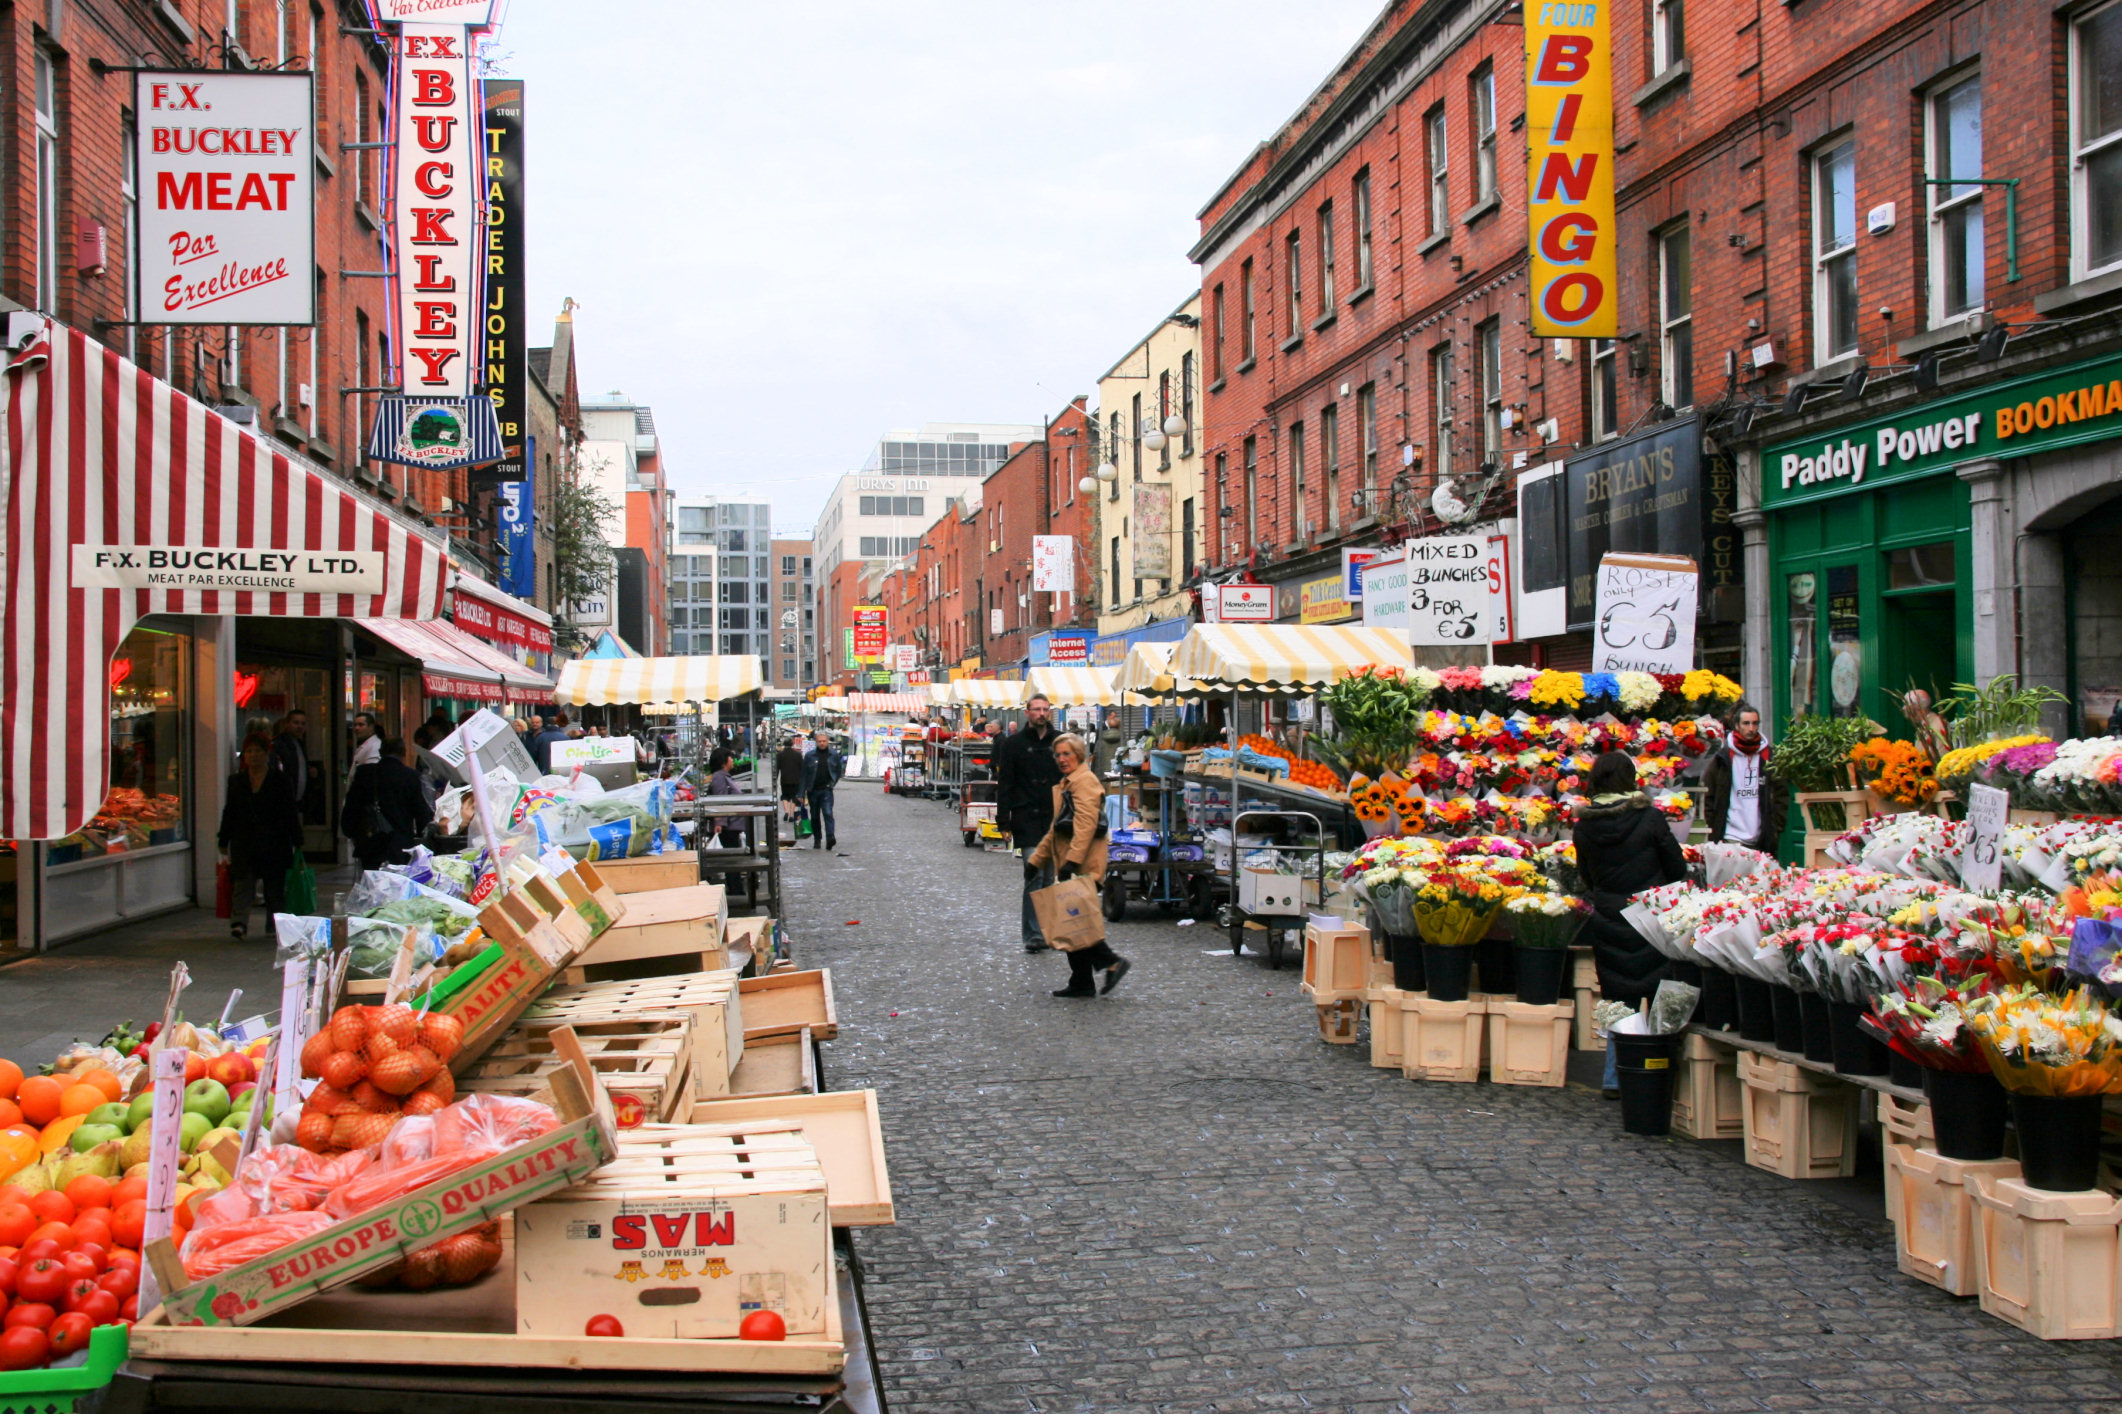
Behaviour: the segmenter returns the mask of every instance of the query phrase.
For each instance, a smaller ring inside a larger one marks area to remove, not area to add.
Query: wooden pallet
[[[795,1033],[766,1037],[746,1044],[743,1058],[729,1078],[730,1098],[753,1098],[770,1096],[815,1094],[819,1091],[811,1028],[806,1027]]]
[[[829,969],[777,972],[767,976],[742,979],[738,984],[744,1011],[745,1038],[747,1043],[762,1038],[793,1033],[808,1027],[817,1041],[831,1040],[837,1036],[837,1015]]]
[[[734,973],[723,972],[590,983],[554,989],[525,1012],[526,1018],[556,1021],[594,1021],[626,1018],[648,1013],[680,1011],[694,1014],[697,1024],[692,1033],[693,1050],[690,1065],[695,1100],[730,1094],[730,1076],[745,1055],[746,1039],[742,999]]]
[[[812,1095],[716,1100],[694,1105],[691,1123],[716,1127],[723,1132],[754,1137],[762,1133],[799,1129],[815,1150],[826,1176],[833,1226],[888,1225],[896,1221],[875,1090],[823,1092]]]
[[[645,1123],[668,1120],[693,1102],[691,1065],[696,1017],[688,1011],[636,1013],[622,1019],[592,1020],[577,1018],[520,1021],[485,1057],[456,1081],[460,1091],[506,1095],[549,1102],[553,1074],[566,1063],[553,1044],[553,1032],[572,1027],[598,1084],[610,1098],[618,1126],[630,1129]]]
[[[717,970],[728,966],[723,941],[723,922],[727,912],[726,895],[720,885],[694,884],[686,887],[627,894],[625,920],[613,926],[574,957],[561,978],[567,984],[594,981]]]
[[[689,849],[663,854],[597,861],[595,868],[609,886],[622,896],[698,885],[701,881],[697,854]]]

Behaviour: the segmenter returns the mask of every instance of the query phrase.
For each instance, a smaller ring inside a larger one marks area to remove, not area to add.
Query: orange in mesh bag
[[[533,1101],[476,1093],[432,1115],[402,1122],[400,1130],[410,1130],[403,1143],[386,1142],[382,1158],[374,1169],[333,1191],[323,1209],[337,1217],[347,1217],[391,1201],[436,1180],[558,1128],[558,1118],[551,1108]],[[431,1132],[410,1129],[424,1119],[432,1122]],[[424,1141],[431,1157],[419,1158]]]

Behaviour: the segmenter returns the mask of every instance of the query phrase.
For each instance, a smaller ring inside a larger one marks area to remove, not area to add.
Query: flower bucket
[[[1769,984],[1757,978],[1740,974],[1733,974],[1736,1019],[1740,1035],[1747,1040],[1762,1043],[1774,1043],[1776,1036],[1772,1007],[1772,990]]]
[[[1737,1025],[1736,980],[1732,974],[1718,967],[1706,964],[1701,967],[1702,977],[1702,992],[1695,1014],[1696,1021],[1709,1029],[1731,1032]]]
[[[1828,999],[1815,993],[1800,993],[1798,997],[1802,1026],[1801,1053],[1809,1060],[1825,1064],[1834,1064],[1836,1057],[1833,1017]]]
[[[1829,1006],[1831,1023],[1833,1061],[1837,1074],[1879,1076],[1889,1073],[1889,1048],[1864,1031],[1858,1023],[1867,1008],[1854,1002],[1830,1001]]]
[[[1905,1088],[1915,1089],[1922,1088],[1926,1072],[1924,1067],[1889,1048],[1888,1062],[1890,1083]]]
[[[1791,987],[1772,984],[1769,989],[1774,1020],[1772,1042],[1780,1050],[1795,1054],[1805,1054],[1805,1030],[1800,995]],[[1823,1055],[1822,1060],[1832,1058]]]
[[[1514,994],[1517,986],[1514,944],[1509,938],[1496,937],[1493,930],[1476,943],[1475,948],[1481,991],[1492,994]]]
[[[1570,970],[1570,960],[1567,948],[1532,947],[1514,943],[1514,982],[1516,999],[1521,1003],[1542,1006],[1557,1005]],[[1484,986],[1488,983],[1484,969]]]
[[[1681,1038],[1679,1034],[1647,1035],[1610,1032],[1616,1051],[1616,1075],[1620,1090],[1623,1132],[1646,1136],[1663,1136],[1670,1132],[1673,1089],[1676,1077],[1676,1058]]]
[[[2030,1187],[2052,1191],[2084,1191],[2097,1186],[2103,1098],[2100,1094],[2065,1097],[2014,1093],[2009,1096],[2013,1123],[2018,1132],[2023,1181]]]
[[[1993,1073],[1923,1069],[1922,1087],[1932,1114],[1936,1151],[1943,1157],[1956,1160],[1991,1161],[2002,1158],[2010,1109],[2007,1095]]]
[[[1425,990],[1426,978],[1422,945],[1419,935],[1407,934],[1385,934],[1392,964],[1395,989],[1408,992],[1418,992]]]
[[[1475,949],[1470,945],[1449,945],[1432,943],[1425,938],[1421,947],[1422,964],[1427,985],[1425,990],[1431,1001],[1456,1002],[1467,1000]]]

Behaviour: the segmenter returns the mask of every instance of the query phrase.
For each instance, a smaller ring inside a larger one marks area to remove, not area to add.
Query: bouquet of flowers
[[[1581,898],[1565,894],[1522,894],[1503,905],[1514,928],[1515,941],[1522,946],[1540,948],[1566,948],[1572,944],[1592,911],[1591,905]]]
[[[1992,996],[1992,982],[1986,974],[1976,970],[1957,982],[1922,976],[1907,979],[1876,997],[1860,1025],[1903,1057],[1929,1069],[1970,1073],[1986,1073],[1991,1067],[1967,1022],[1969,1011],[1987,1005]]]
[[[1463,859],[1444,863],[1430,870],[1425,881],[1414,892],[1411,911],[1416,928],[1425,943],[1441,946],[1471,946],[1485,934],[1504,903],[1524,890],[1524,884],[1508,882],[1514,871],[1500,866],[1509,865],[1533,874],[1528,862]]]
[[[1581,895],[1585,891],[1584,882],[1577,867],[1574,841],[1564,840],[1538,847],[1534,854],[1535,864],[1558,892]]]
[[[1922,807],[1935,797],[1938,787],[1928,755],[1914,744],[1876,736],[1851,750],[1851,761],[1856,766],[1859,778],[1878,795],[1896,804],[1910,808]]]
[[[1957,788],[1964,786],[1989,759],[2015,748],[2042,744],[2053,745],[2050,739],[2040,734],[2029,733],[2021,735],[1985,741],[1948,752],[1938,763],[1935,774],[1941,784]]]
[[[2122,1021],[2084,987],[2059,998],[2029,987],[1997,994],[1988,1006],[1970,1011],[1966,1020],[1998,1080],[2009,1090],[2024,1094],[2066,1097],[2122,1092]]]

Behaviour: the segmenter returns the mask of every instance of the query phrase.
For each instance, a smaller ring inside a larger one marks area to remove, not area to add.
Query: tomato
[[[9,1202],[0,1206],[0,1243],[19,1246],[27,1242],[30,1234],[38,1224],[38,1220],[25,1203]]]
[[[16,1259],[18,1267],[25,1267],[38,1260],[46,1258],[56,1259],[64,1250],[60,1245],[47,1239],[26,1245],[19,1252]]]
[[[118,1296],[97,1286],[89,1293],[69,1303],[69,1312],[86,1316],[92,1325],[101,1325],[113,1322],[118,1318],[121,1302]]]
[[[31,1211],[41,1222],[66,1224],[71,1222],[76,1213],[75,1204],[61,1191],[48,1189],[29,1196],[27,1205]]]
[[[617,1318],[609,1315],[597,1315],[589,1319],[585,1326],[585,1335],[592,1337],[608,1337],[615,1338],[624,1336],[623,1326]]]
[[[17,1282],[18,1294],[24,1300],[37,1303],[56,1304],[63,1296],[70,1277],[61,1261],[50,1258],[40,1258],[19,1271]]]
[[[777,1312],[762,1309],[749,1312],[740,1323],[738,1335],[740,1339],[755,1340],[780,1341],[786,1339],[786,1326],[784,1318]]]
[[[115,1266],[97,1278],[98,1286],[120,1300],[137,1292],[139,1281],[138,1268]]]
[[[76,1247],[91,1243],[107,1249],[115,1245],[108,1209],[92,1209],[76,1218],[71,1225]]]
[[[27,1325],[41,1330],[49,1325],[58,1313],[52,1305],[41,1303],[19,1303],[10,1308],[0,1328],[12,1329],[17,1326]]]
[[[68,1280],[61,1304],[65,1310],[70,1311],[81,1309],[82,1304],[89,1296],[106,1295],[98,1285],[94,1276],[86,1276]]]
[[[138,1295],[128,1295],[121,1303],[119,1313],[120,1319],[128,1325],[137,1320],[138,1316]]]
[[[11,1299],[15,1297],[18,1265],[13,1259],[0,1258],[0,1297]]]
[[[62,1359],[86,1348],[95,1324],[87,1314],[67,1313],[56,1318],[49,1329],[48,1336],[53,1360]]]
[[[67,1252],[59,1259],[71,1277],[79,1278],[83,1277],[92,1278],[100,1274],[107,1264],[102,1258],[101,1249],[85,1250],[78,1247]]]
[[[15,1327],[0,1334],[0,1370],[14,1371],[35,1368],[47,1363],[49,1356],[49,1342],[44,1330],[32,1327]]]

